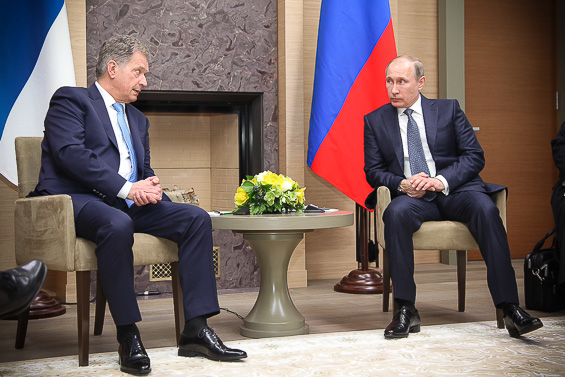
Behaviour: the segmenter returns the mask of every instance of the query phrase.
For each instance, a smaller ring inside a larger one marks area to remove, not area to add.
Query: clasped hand
[[[145,180],[138,181],[133,183],[127,198],[133,201],[138,206],[143,206],[151,203],[155,204],[162,200],[162,189],[157,176],[153,176],[145,179]]]
[[[432,178],[428,175],[424,173],[418,173],[409,179],[405,179],[401,181],[400,187],[404,193],[411,197],[417,198],[421,198],[425,195],[426,191],[435,191],[440,192],[444,190],[445,188],[444,184],[440,180],[436,178]]]

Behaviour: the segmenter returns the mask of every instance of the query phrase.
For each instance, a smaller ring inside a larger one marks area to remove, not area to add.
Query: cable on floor
[[[243,321],[244,319],[245,318],[236,312],[226,308],[220,308],[220,310],[223,310],[230,314],[232,314],[236,316],[238,318]]]

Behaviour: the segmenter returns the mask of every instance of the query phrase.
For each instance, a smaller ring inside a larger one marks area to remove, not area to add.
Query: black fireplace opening
[[[144,113],[225,113],[236,114],[238,118],[239,156],[239,177],[240,181],[248,175],[254,175],[264,171],[263,152],[263,94],[258,92],[221,92],[167,91],[145,90],[140,93],[137,101],[131,104]]]

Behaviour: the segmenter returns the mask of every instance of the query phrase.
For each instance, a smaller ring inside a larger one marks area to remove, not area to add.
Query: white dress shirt
[[[126,182],[117,195],[120,198],[125,199],[132,186],[132,182],[127,181],[131,174],[132,170],[132,165],[128,150],[118,123],[117,116],[117,112],[113,106],[116,101],[107,91],[100,86],[98,82],[94,82],[99,91],[104,101],[106,109],[108,113],[117,142],[120,158],[120,163],[118,173],[127,180]],[[127,115],[125,113],[125,105],[124,108],[124,116],[129,129],[129,123],[127,119]]]
[[[447,196],[449,192],[449,187],[445,178],[441,175],[436,176],[436,169],[435,162],[431,154],[427,139],[421,101],[421,96],[419,96],[416,102],[409,108],[413,110],[412,116],[419,130],[425,157],[431,177],[437,178],[444,184],[445,188],[443,192]],[[413,175],[410,168],[407,139],[407,130],[408,116],[404,112],[407,108],[397,108],[397,111],[399,123],[402,142],[404,162],[404,176],[408,179]]]

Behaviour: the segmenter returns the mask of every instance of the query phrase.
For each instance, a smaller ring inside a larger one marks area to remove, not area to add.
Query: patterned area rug
[[[229,342],[228,346],[246,350],[249,357],[242,362],[221,363],[199,358],[185,358],[177,356],[175,347],[148,349],[153,371],[149,376],[283,376],[287,377],[328,376],[502,376],[565,376],[565,317],[544,318],[544,327],[519,339],[509,337],[506,330],[497,329],[493,321],[462,324],[423,326],[421,332],[400,340],[384,340],[383,330],[307,335],[281,338],[255,339]],[[5,363],[0,364],[0,376],[122,376],[118,364],[116,352],[91,355],[89,367],[78,367],[77,356]]]

